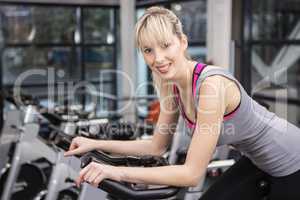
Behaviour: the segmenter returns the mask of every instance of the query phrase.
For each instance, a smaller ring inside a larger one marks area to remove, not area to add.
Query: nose
[[[164,58],[165,56],[163,52],[157,49],[156,49],[154,54],[155,58],[155,62],[156,64],[160,64],[164,63]]]

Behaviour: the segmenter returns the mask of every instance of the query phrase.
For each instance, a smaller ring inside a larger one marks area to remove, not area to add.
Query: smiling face
[[[168,80],[172,80],[176,79],[183,69],[182,68],[183,61],[186,60],[185,54],[187,47],[187,41],[185,36],[182,32],[182,27],[180,22],[175,15],[164,9],[156,8],[156,9],[153,13],[147,14],[142,17],[137,24],[136,33],[136,40],[137,44],[143,55],[145,61],[152,71],[153,72],[163,79]]]
[[[182,62],[185,57],[184,56],[185,49],[183,41],[173,34],[173,35],[169,36],[167,40],[162,42],[158,41],[154,41],[150,43],[146,43],[141,46],[141,51],[143,55],[144,59],[146,63],[154,73],[156,73],[162,78],[168,80],[176,79],[176,77],[180,71],[180,67]]]

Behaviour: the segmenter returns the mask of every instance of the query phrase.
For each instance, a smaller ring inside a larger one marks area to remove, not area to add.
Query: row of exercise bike
[[[118,156],[99,151],[93,151],[81,156],[64,157],[64,152],[69,148],[72,138],[79,136],[105,140],[106,139],[131,140],[151,137],[153,126],[145,123],[126,123],[119,120],[113,120],[109,118],[87,118],[87,113],[64,107],[57,107],[51,110],[40,105],[36,99],[26,96],[22,97],[22,105],[18,104],[11,95],[5,98],[16,108],[5,113],[5,121],[2,131],[0,141],[0,200],[80,200],[109,199],[113,200],[136,199],[182,199],[186,200],[199,199],[204,190],[208,177],[202,180],[196,188],[181,188],[166,186],[153,186],[105,180],[101,182],[97,189],[86,183],[82,184],[80,188],[75,186],[75,180],[81,168],[93,161],[118,166],[140,166],[147,167],[162,166],[183,161],[186,154],[185,150],[181,148],[174,137],[172,146],[166,155],[161,157],[151,156]],[[234,159],[213,161],[208,165],[208,173],[211,177],[218,176],[236,161]]]

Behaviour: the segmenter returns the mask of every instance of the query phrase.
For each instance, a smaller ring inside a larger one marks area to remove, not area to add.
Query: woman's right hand
[[[68,151],[67,150],[64,154],[64,156],[79,155],[80,155],[93,150],[96,149],[97,145],[96,146],[97,141],[96,140],[83,137],[75,137],[72,141]]]

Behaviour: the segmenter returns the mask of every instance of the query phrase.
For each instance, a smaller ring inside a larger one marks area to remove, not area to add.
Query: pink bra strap
[[[197,81],[200,75],[203,70],[207,65],[200,63],[198,63],[194,70],[193,74],[193,78],[192,91],[194,98],[196,97],[196,87]]]

